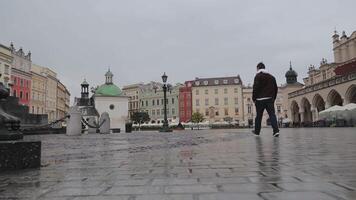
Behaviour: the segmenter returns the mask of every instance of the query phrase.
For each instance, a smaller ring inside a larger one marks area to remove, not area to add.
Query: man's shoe
[[[252,133],[256,136],[258,136],[261,135],[254,130],[252,130]]]
[[[279,130],[278,132],[274,132],[273,135],[275,137],[279,137]]]

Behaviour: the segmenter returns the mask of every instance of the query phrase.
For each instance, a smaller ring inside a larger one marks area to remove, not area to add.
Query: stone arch
[[[312,111],[311,105],[308,99],[304,97],[301,101],[301,105],[300,103],[302,109],[300,110],[302,110],[301,117],[301,122],[305,125],[309,125],[313,122]]]
[[[300,124],[301,120],[300,119],[300,112],[299,114],[300,109],[298,103],[294,100],[293,100],[290,107],[291,111],[291,116],[293,124],[296,125]]]
[[[313,97],[312,104],[313,110],[312,108],[313,116],[313,121],[318,121],[319,119],[319,112],[320,112],[324,110],[325,110],[325,102],[321,95],[319,94],[317,94]]]
[[[347,90],[345,94],[345,103],[356,103],[356,85],[354,84],[350,86]]]
[[[313,106],[317,111],[317,112],[321,112],[321,111],[325,110],[325,102],[323,98],[320,96],[322,95],[316,94],[313,98],[312,104]]]
[[[343,104],[343,100],[341,96],[336,90],[332,89],[329,93],[327,97],[327,101],[328,107],[334,106],[337,105],[342,106]]]

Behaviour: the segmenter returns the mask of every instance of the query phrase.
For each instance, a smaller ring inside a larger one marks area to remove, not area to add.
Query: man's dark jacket
[[[277,95],[278,90],[278,86],[277,85],[276,80],[271,74],[263,72],[258,72],[260,73],[257,73],[254,79],[253,89],[253,93],[252,97],[253,101],[256,101],[256,99],[269,97],[275,100]]]

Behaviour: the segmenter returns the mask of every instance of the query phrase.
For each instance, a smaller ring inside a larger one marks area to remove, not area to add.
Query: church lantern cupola
[[[292,84],[297,83],[297,76],[298,76],[297,72],[292,69],[292,65],[290,61],[290,67],[288,71],[287,71],[285,75],[287,84]]]
[[[81,98],[89,98],[89,85],[86,80],[85,78],[84,80],[81,84]]]
[[[106,82],[104,83],[109,84],[113,84],[113,74],[110,70],[110,69],[106,72],[105,76],[106,78]]]

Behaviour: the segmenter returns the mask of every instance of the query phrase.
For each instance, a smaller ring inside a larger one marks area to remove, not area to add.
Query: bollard
[[[82,128],[81,121],[81,113],[79,110],[77,106],[74,106],[70,108],[69,114],[70,116],[67,123],[66,134],[67,135],[72,136],[77,135],[81,135]]]

